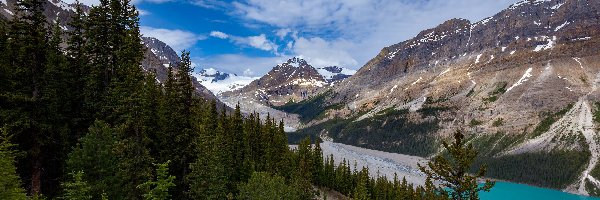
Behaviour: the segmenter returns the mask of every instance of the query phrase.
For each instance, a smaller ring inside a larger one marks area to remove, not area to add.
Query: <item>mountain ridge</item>
[[[588,139],[599,135],[594,127],[598,127],[598,123],[589,124],[590,112],[600,109],[589,106],[600,99],[600,51],[597,47],[600,43],[600,2],[583,0],[537,0],[518,2],[492,16],[473,23],[464,19],[451,19],[435,27],[422,31],[413,38],[383,48],[379,54],[368,62],[351,77],[333,86],[329,95],[290,105],[286,108],[311,108],[322,114],[300,125],[300,130],[293,134],[309,134],[332,139],[336,142],[391,152],[429,157],[438,153],[437,144],[457,129],[465,129],[471,140],[487,144],[477,147],[491,165],[490,171],[500,171],[492,177],[556,188],[579,194],[588,194],[592,191],[585,184],[597,179],[588,173],[596,167],[597,155],[595,148],[599,142]],[[572,163],[571,169],[588,169],[584,171],[565,171],[567,178],[542,175],[552,173],[542,166],[557,167],[557,163],[540,158],[546,156],[558,161],[569,155],[589,155],[590,162]],[[543,182],[534,178],[524,180],[523,176],[508,176],[509,171],[526,171],[543,178],[560,180],[560,184]],[[524,165],[510,164],[521,160],[523,156],[533,156],[537,161],[526,170]],[[545,142],[524,148],[520,145],[540,140]],[[512,149],[526,150],[516,154],[505,154]],[[551,138],[546,140],[535,139],[539,137]],[[514,168],[499,168],[510,165]],[[302,111],[293,113],[303,115]],[[565,154],[555,152],[570,152]]]

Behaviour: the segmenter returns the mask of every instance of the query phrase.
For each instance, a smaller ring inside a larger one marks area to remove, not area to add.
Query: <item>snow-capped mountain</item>
[[[218,96],[220,93],[236,90],[244,87],[260,77],[252,77],[240,76],[236,74],[231,74],[219,71],[213,68],[206,68],[208,69],[203,69],[198,72],[194,75],[200,83],[211,91]]]
[[[294,57],[276,66],[264,76],[252,82],[246,86],[237,90],[226,92],[221,94],[221,99],[230,99],[235,96],[245,96],[253,99],[267,105],[281,105],[291,101],[301,101],[325,91],[333,85],[351,76],[356,71],[348,69],[334,66],[321,68],[315,68],[302,58]]]

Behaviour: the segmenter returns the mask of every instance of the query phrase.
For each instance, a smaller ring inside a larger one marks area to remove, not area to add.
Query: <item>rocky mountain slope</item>
[[[296,129],[300,124],[300,120],[297,115],[284,112],[272,108],[271,106],[281,106],[287,103],[303,101],[326,91],[332,86],[351,76],[356,71],[349,69],[335,66],[320,68],[316,68],[311,65],[305,60],[301,58],[294,57],[283,63],[276,66],[265,75],[251,82],[245,86],[235,90],[219,93],[217,97],[230,106],[240,103],[243,112],[247,113],[256,112],[262,115],[268,114],[277,119],[283,119],[287,127],[288,131]]]
[[[545,175],[549,167],[529,167],[538,178],[527,179],[501,174],[492,175],[498,178],[563,189],[582,194],[591,194],[600,185],[590,173],[596,166],[599,138],[598,125],[591,122],[591,113],[599,109],[590,105],[600,101],[600,47],[600,1],[584,0],[530,0],[517,3],[491,17],[473,23],[464,19],[451,19],[434,28],[423,31],[413,38],[385,48],[351,77],[333,86],[330,94],[318,96],[319,100],[300,102],[292,109],[303,115],[302,108],[317,108],[310,111],[322,113],[310,119],[297,134],[316,134],[331,137],[336,141],[359,146],[413,155],[430,156],[438,153],[439,141],[456,129],[465,129],[474,142],[487,142],[479,148],[497,166],[489,166],[508,171],[527,171],[524,163],[507,166],[526,156],[537,158],[549,156],[556,160],[560,158],[570,159],[582,155],[586,162],[572,162],[574,171],[569,171],[564,179]],[[537,165],[548,165],[557,169],[567,166],[539,158]],[[543,178],[560,180],[551,184],[539,181]]]
[[[142,63],[143,69],[147,71],[155,71],[157,76],[157,81],[162,82],[166,81],[167,75],[167,67],[170,65],[174,67],[174,70],[177,70],[177,64],[180,63],[178,54],[169,46],[163,42],[155,38],[145,37],[141,37],[146,47],[145,57]],[[48,0],[44,5],[44,14],[47,18],[50,25],[58,22],[59,26],[65,31],[67,31],[71,28],[67,25],[71,22],[71,16],[75,14],[76,4],[68,4],[60,0]],[[2,0],[0,3],[0,19],[11,19],[15,13],[15,0]],[[196,88],[196,93],[206,99],[219,101],[212,92],[202,85],[197,80],[193,80],[193,83]],[[82,10],[88,11],[89,7],[84,5]]]

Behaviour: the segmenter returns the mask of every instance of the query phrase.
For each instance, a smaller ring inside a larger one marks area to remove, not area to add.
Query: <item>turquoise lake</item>
[[[548,200],[600,200],[600,198],[581,196],[563,192],[562,191],[542,188],[520,184],[504,182],[497,182],[494,188],[489,192],[484,192],[480,193],[481,200]]]

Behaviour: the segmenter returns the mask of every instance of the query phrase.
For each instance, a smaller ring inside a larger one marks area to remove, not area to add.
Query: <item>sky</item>
[[[260,76],[266,73],[274,66],[294,56],[304,58],[315,67],[336,66],[358,69],[379,53],[382,48],[410,39],[423,30],[434,27],[452,18],[463,18],[476,22],[493,15],[520,0],[237,0],[229,1],[207,0],[133,0],[140,13],[141,32],[145,36],[155,37],[171,46],[179,53],[184,49],[191,52],[192,60],[197,70],[204,68],[213,68],[226,72],[249,76]],[[98,0],[81,0],[88,5],[97,4]]]

